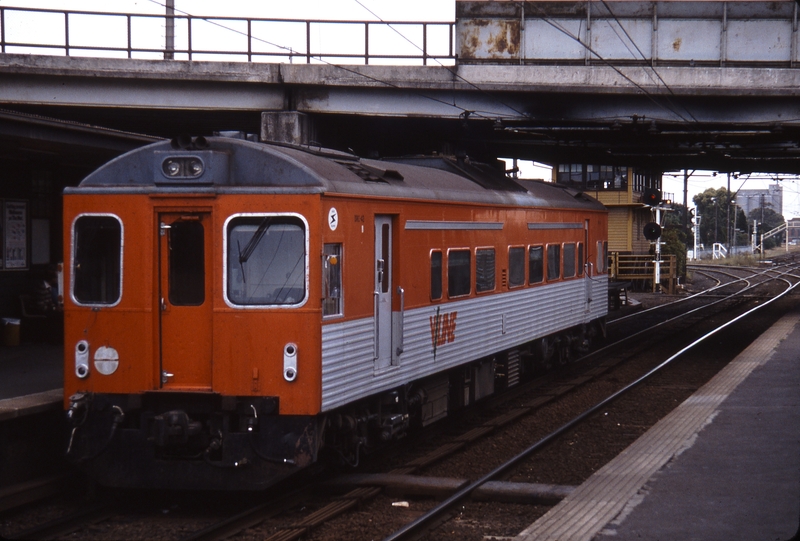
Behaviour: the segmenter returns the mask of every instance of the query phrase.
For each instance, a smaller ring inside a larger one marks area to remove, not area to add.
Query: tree
[[[679,276],[686,276],[686,237],[681,228],[668,226],[661,235],[660,241],[664,243],[661,249],[661,253],[674,255],[678,273]]]
[[[673,204],[671,211],[665,212],[662,220],[664,227],[660,240],[663,244],[661,248],[662,254],[676,256],[677,270],[679,276],[686,276],[687,247],[690,242],[693,243],[693,234],[690,226],[688,230],[683,228],[683,217],[687,210],[685,206],[678,204]]]
[[[734,240],[731,231],[739,229],[747,230],[745,216],[739,207],[733,204],[735,193],[729,192],[726,188],[722,187],[717,189],[710,188],[701,193],[694,196],[693,200],[697,208],[697,216],[701,218],[698,242],[708,246],[718,243],[730,245],[735,244],[739,245],[745,242],[746,236],[738,236]],[[735,242],[731,242],[732,238]]]

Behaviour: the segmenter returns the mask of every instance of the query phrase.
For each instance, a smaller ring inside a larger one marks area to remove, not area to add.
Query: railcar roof
[[[68,188],[65,193],[179,193],[183,192],[244,193],[322,193],[329,192],[393,198],[468,202],[501,205],[560,208],[603,209],[602,205],[592,198],[575,190],[544,182],[516,182],[490,166],[442,156],[397,158],[382,160],[362,159],[350,154],[314,147],[297,147],[253,142],[225,137],[210,137],[179,145],[169,141],[158,142],[135,150],[116,158],[85,178],[77,188]],[[171,179],[161,172],[166,159],[199,157],[204,163],[204,171],[199,177]]]

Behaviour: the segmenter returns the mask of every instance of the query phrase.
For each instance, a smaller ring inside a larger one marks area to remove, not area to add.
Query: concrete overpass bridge
[[[503,156],[557,164],[592,164],[650,171],[641,183],[616,196],[613,241],[629,251],[639,249],[631,229],[640,231],[646,214],[631,219],[623,212],[642,207],[634,193],[656,181],[661,171],[693,168],[735,172],[800,173],[800,131],[798,7],[795,2],[637,1],[474,2],[457,0],[454,23],[345,22],[345,32],[362,45],[348,51],[320,51],[313,42],[311,28],[326,21],[290,21],[302,32],[292,48],[279,47],[258,37],[258,28],[276,21],[220,19],[212,22],[239,27],[237,46],[224,48],[202,33],[212,19],[179,15],[147,15],[162,22],[173,20],[185,41],[155,44],[138,39],[136,16],[120,13],[119,42],[92,44],[91,38],[98,14],[22,10],[0,5],[0,164],[8,180],[0,189],[0,202],[23,201],[27,230],[16,240],[0,235],[5,248],[11,241],[26,249],[25,259],[1,258],[0,269],[26,272],[0,272],[0,315],[13,315],[15,297],[38,267],[61,260],[60,192],[115,155],[158,138],[232,130],[267,135],[263,119],[294,112],[305,116],[300,139],[373,157],[438,152],[464,154],[487,162]],[[400,53],[383,50],[372,39],[394,30],[415,31],[423,46]],[[57,29],[25,37],[11,31],[17,15],[57,17]]]
[[[88,58],[99,52],[66,32],[62,43],[47,37],[48,55],[12,53],[35,48],[36,43],[3,40],[0,58],[0,107],[11,110],[154,136],[173,136],[183,131],[198,134],[224,129],[259,132],[262,111],[298,111],[310,116],[313,141],[371,156],[437,152],[465,152],[481,160],[504,156],[554,163],[575,162],[635,165],[655,169],[703,168],[724,171],[800,172],[800,119],[797,10],[796,2],[652,2],[640,1],[472,2],[456,1],[456,22],[448,25],[443,45],[435,46],[423,27],[425,48],[398,59],[375,55],[375,23],[350,23],[364,26],[364,50],[344,59],[315,53],[306,29],[307,50],[292,50],[291,63],[264,63],[254,52],[254,31],[242,51],[201,49],[200,30],[189,31],[194,41],[156,53],[192,61],[137,59],[155,50],[132,48],[136,36],[128,35],[127,48],[106,46],[101,52],[121,54],[131,58]],[[418,66],[375,65],[375,62],[417,62]],[[64,18],[77,26],[78,13]],[[5,7],[6,26],[14,14]],[[197,61],[210,56],[218,61]]]
[[[0,101],[2,108],[155,136],[174,136],[185,131],[203,135],[219,129],[236,129],[259,133],[262,111],[299,111],[313,118],[313,141],[336,148],[350,148],[363,155],[390,155],[439,151],[463,151],[482,159],[504,156],[548,162],[580,161],[644,166],[663,169],[700,168],[728,171],[763,171],[800,172],[800,99],[800,69],[767,67],[720,68],[671,66],[658,69],[658,84],[652,82],[652,69],[639,66],[458,65],[453,67],[353,66],[178,62],[54,57],[8,54],[0,56]]]

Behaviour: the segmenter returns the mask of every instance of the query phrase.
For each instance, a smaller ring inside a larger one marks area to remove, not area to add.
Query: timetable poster
[[[4,231],[5,235],[4,250],[4,265],[5,269],[22,269],[27,268],[27,203],[18,201],[4,201]]]

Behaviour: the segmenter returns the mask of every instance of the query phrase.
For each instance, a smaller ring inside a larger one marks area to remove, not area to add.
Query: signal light
[[[659,239],[662,233],[662,229],[660,225],[654,222],[650,222],[652,223],[648,223],[644,226],[643,233],[646,239],[651,241],[655,241]]]
[[[661,202],[661,193],[659,190],[652,188],[647,188],[644,193],[642,197],[642,202],[647,205],[654,206]]]

